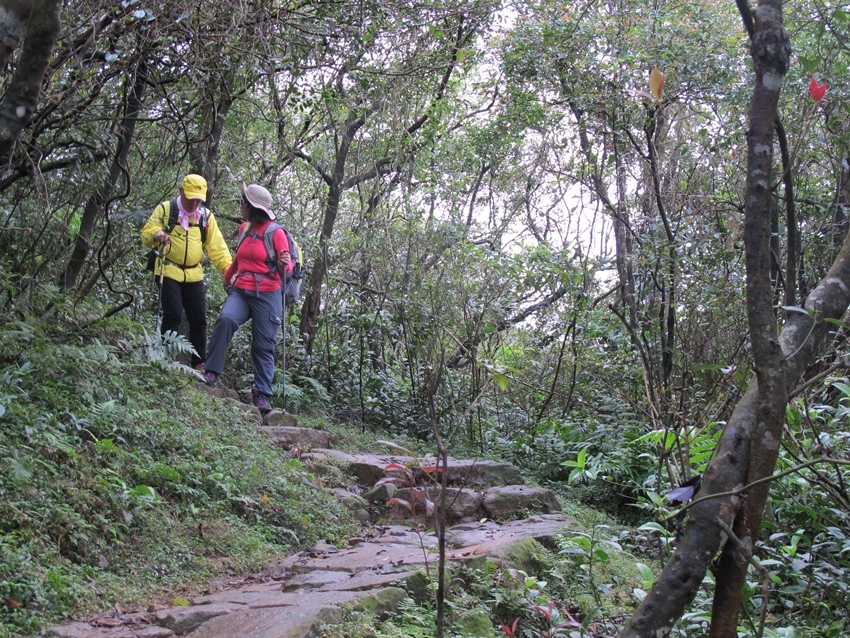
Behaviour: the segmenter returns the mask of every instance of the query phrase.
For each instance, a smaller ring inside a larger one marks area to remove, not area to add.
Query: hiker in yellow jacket
[[[159,203],[140,232],[143,246],[156,249],[160,255],[154,266],[155,274],[164,273],[161,292],[162,312],[161,332],[178,331],[183,311],[185,311],[189,327],[189,340],[197,352],[192,357],[192,365],[203,374],[207,342],[206,296],[202,263],[205,250],[214,267],[222,274],[231,265],[232,257],[218,226],[215,216],[204,206],[207,192],[207,182],[201,175],[189,174],[182,180],[177,199]]]

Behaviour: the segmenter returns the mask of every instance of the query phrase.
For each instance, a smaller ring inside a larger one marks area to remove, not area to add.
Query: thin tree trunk
[[[620,634],[621,638],[659,638],[667,635],[696,594],[708,568],[720,547],[722,530],[716,521],[718,517],[731,526],[741,504],[739,497],[725,496],[700,501],[692,506],[680,544],[650,591]],[[806,300],[805,307],[810,313],[790,313],[779,339],[787,358],[784,363],[785,375],[791,387],[813,359],[830,326],[825,320],[842,318],[850,302],[850,235],[848,235],[831,269]],[[759,411],[758,384],[754,382],[736,406],[725,427],[713,459],[705,473],[699,494],[701,499],[708,495],[728,492],[747,484],[751,441],[768,435],[757,429],[757,415]]]
[[[771,253],[771,219],[775,201],[771,188],[773,179],[774,135],[779,96],[789,64],[790,44],[783,23],[782,0],[763,0],[758,5],[751,51],[755,70],[755,84],[750,107],[748,137],[748,152],[744,238],[746,254],[746,285],[748,321],[758,388],[758,408],[756,412],[756,436],[752,438],[748,464],[747,483],[769,476],[774,470],[782,437],[788,393],[787,384],[797,379],[786,377],[785,355],[778,339],[771,272],[773,257]],[[749,562],[732,543],[727,543],[720,560],[712,617],[711,638],[736,638],[741,596]],[[736,536],[751,548],[756,545],[770,485],[765,482],[747,493],[733,527]]]
[[[234,101],[233,86],[235,80],[236,72],[234,68],[230,68],[222,74],[221,78],[213,85],[203,92],[205,97],[199,128],[202,134],[200,138],[192,144],[190,148],[193,170],[197,173],[203,175],[213,186],[218,172],[218,164],[220,143],[226,118]],[[213,187],[207,197],[206,206],[211,207],[215,194]]]
[[[786,133],[781,121],[778,117],[775,126],[782,160],[784,192],[785,196],[786,230],[787,243],[786,250],[785,296],[785,306],[797,306],[797,264],[799,252],[799,237],[791,162]]]
[[[59,282],[60,288],[67,291],[74,287],[90,250],[90,240],[96,223],[101,214],[104,203],[109,199],[120,176],[126,169],[127,156],[131,147],[135,129],[142,106],[142,101],[147,82],[147,67],[143,61],[137,70],[131,87],[129,78],[125,86],[124,116],[118,127],[116,152],[108,174],[104,181],[89,198],[85,205],[79,230],[76,237],[73,251]]]
[[[378,160],[368,169],[345,180],[345,170],[351,145],[358,130],[365,124],[367,117],[371,116],[373,109],[358,103],[351,109],[338,144],[333,171],[329,176],[313,158],[294,149],[290,150],[294,156],[304,160],[319,172],[329,189],[319,241],[319,250],[311,272],[303,306],[300,327],[304,340],[304,348],[308,355],[312,352],[315,339],[321,303],[321,290],[328,267],[328,247],[336,219],[342,194],[347,190],[359,184],[397,170],[404,162],[393,156],[388,155]],[[453,73],[459,61],[459,53],[475,32],[466,28],[461,15],[447,65],[431,105],[442,102]],[[429,108],[407,128],[405,133],[411,137],[424,126],[432,116]],[[404,161],[411,161],[416,150],[409,150]]]

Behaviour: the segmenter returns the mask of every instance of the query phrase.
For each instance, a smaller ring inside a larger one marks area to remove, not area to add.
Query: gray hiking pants
[[[227,347],[238,328],[250,319],[252,323],[252,359],[254,371],[254,389],[269,398],[272,394],[272,382],[275,368],[274,351],[276,336],[281,324],[281,310],[282,302],[280,290],[269,292],[251,292],[231,287],[218,319],[215,323],[209,344],[205,367],[207,371],[219,374],[223,371]]]

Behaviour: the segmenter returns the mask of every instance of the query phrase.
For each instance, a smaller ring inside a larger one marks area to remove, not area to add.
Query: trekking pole
[[[282,330],[282,396],[281,400],[282,406],[282,411],[286,413],[286,328],[287,319],[286,314],[286,287],[284,283],[282,290],[282,320],[281,324]]]
[[[158,284],[158,290],[156,316],[155,333],[159,334],[161,330],[162,316],[162,297],[163,291],[164,269],[165,266],[163,254],[159,251],[155,251],[160,261],[160,268]]]

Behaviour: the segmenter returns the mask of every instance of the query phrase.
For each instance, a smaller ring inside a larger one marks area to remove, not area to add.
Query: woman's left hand
[[[279,257],[278,261],[280,266],[284,267],[291,263],[292,260],[289,252],[282,252]]]

